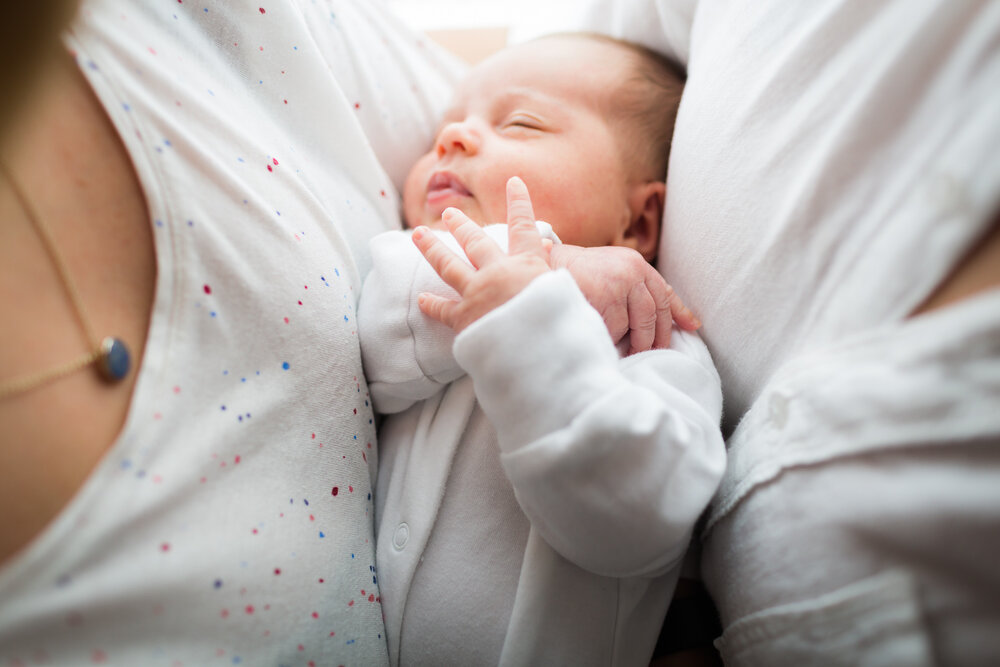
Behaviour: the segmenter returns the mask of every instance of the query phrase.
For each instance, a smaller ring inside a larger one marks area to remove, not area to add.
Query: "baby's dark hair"
[[[686,77],[682,69],[664,55],[636,43],[596,33],[565,33],[552,36],[594,40],[621,48],[632,57],[634,64],[631,75],[622,81],[615,95],[608,96],[607,114],[610,120],[619,123],[624,136],[622,161],[629,173],[645,180],[665,180],[677,112]]]

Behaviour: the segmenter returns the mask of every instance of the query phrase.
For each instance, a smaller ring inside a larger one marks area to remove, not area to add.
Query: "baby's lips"
[[[456,175],[450,172],[444,171],[440,171],[434,173],[430,178],[427,185],[427,192],[429,196],[433,194],[441,193],[442,194],[447,193],[459,196],[466,197],[471,196],[471,193]]]

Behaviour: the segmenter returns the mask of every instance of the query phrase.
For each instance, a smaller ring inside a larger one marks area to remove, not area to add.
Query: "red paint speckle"
[[[339,487],[336,486],[332,488],[332,492],[331,492],[333,496],[337,496],[339,492]]]
[[[271,165],[269,164],[267,165],[267,169],[269,172],[273,172],[273,169]]]
[[[305,649],[304,645],[300,644],[298,646],[298,650],[300,651],[304,651]]]
[[[319,618],[319,616],[318,612],[315,611],[311,613],[312,618],[317,619]]]
[[[312,439],[315,439],[316,438],[316,434],[314,433],[312,433],[311,436]]]
[[[285,105],[287,105],[289,100],[285,99],[283,101]]]
[[[384,190],[380,190],[380,196],[384,197],[383,198],[387,196],[387,194],[385,190],[383,189]]]
[[[276,576],[281,574],[281,569],[279,568],[275,568],[274,571],[274,573]]]
[[[178,386],[174,386],[173,389],[173,393],[178,394],[181,392],[181,388]]]
[[[272,158],[272,161],[275,166],[277,166],[279,163],[277,159],[276,158]]]
[[[315,520],[314,515],[310,514],[309,517],[310,522]]]
[[[252,534],[256,535],[258,534],[258,530],[257,528],[253,528],[252,530]]]
[[[206,295],[210,295],[212,292],[210,285],[206,284],[203,286],[203,290]]]
[[[375,597],[374,594],[370,594],[368,598],[369,602],[373,602],[375,601]]]
[[[239,464],[241,461],[241,457],[240,455],[236,455],[234,459],[234,464]]]
[[[354,600],[350,600],[352,601],[349,601],[348,606],[351,607],[354,605]]]
[[[259,10],[260,14],[264,14],[266,13],[264,8],[262,7],[260,7]]]
[[[352,488],[354,487],[349,485],[349,492],[353,493],[354,489]]]
[[[288,317],[284,317],[283,319],[286,324],[290,323],[289,322],[289,318]]]
[[[160,545],[160,548],[161,552],[169,552],[171,548],[170,544],[166,542],[165,542]]]
[[[325,583],[325,579],[321,578],[318,581],[318,583]]]
[[[228,618],[230,613],[228,609],[222,609],[220,613],[221,618]]]
[[[252,615],[255,611],[255,609],[253,605],[247,605],[245,608],[245,613],[249,615]]]

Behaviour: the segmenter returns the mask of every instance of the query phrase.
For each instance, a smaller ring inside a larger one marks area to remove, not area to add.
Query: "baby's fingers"
[[[478,268],[498,259],[504,257],[504,253],[496,243],[486,235],[482,228],[457,208],[448,208],[443,212],[442,217],[448,228],[460,245],[473,265]]]
[[[545,256],[541,243],[542,239],[537,229],[533,208],[526,185],[520,178],[515,176],[508,180],[506,186],[506,193],[509,253],[513,255],[527,253]]]
[[[455,309],[459,303],[441,296],[429,293],[421,293],[418,297],[418,305],[421,311],[427,316],[433,319],[441,322],[450,328],[456,329],[456,314]]]
[[[419,226],[414,231],[412,237],[414,243],[434,270],[445,282],[461,294],[464,290],[475,270],[469,266],[453,252],[434,234],[427,227]]]

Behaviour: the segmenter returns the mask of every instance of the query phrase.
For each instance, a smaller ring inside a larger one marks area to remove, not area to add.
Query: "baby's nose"
[[[439,132],[435,146],[436,152],[439,158],[453,151],[460,151],[470,155],[477,153],[479,146],[479,136],[467,121],[449,123]]]

